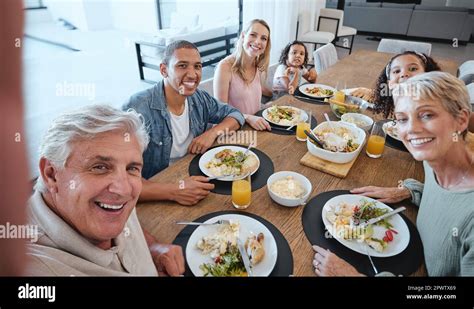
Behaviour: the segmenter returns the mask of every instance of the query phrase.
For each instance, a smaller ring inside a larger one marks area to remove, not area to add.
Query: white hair
[[[135,135],[142,152],[146,149],[149,141],[149,136],[144,121],[143,116],[132,109],[125,111],[119,110],[107,105],[89,105],[76,110],[65,112],[55,119],[45,134],[40,147],[40,158],[45,158],[57,167],[65,167],[66,162],[71,152],[71,144],[79,140],[92,139],[97,135],[107,132],[119,130],[123,130],[125,134]],[[40,173],[36,183],[34,189],[42,192],[46,192],[46,187],[43,181]]]

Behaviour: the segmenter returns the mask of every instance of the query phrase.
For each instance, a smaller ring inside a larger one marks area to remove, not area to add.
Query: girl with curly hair
[[[286,93],[293,94],[295,90],[302,82],[303,78],[312,83],[316,82],[317,76],[316,70],[312,67],[309,71],[306,67],[308,60],[308,53],[305,45],[299,41],[293,41],[286,46],[282,51],[279,61],[280,65],[276,69],[273,81],[273,88],[274,98]]]

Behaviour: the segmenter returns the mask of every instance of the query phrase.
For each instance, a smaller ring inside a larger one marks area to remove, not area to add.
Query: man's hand
[[[351,265],[330,251],[318,246],[314,245],[312,249],[316,252],[313,261],[313,265],[315,268],[315,272],[317,276],[363,276]]]
[[[192,154],[200,154],[205,152],[212,146],[218,135],[212,129],[207,131],[193,139],[188,148],[188,152]]]
[[[271,128],[270,125],[264,118],[252,115],[246,115],[246,120],[249,125],[253,128],[260,131],[263,130],[269,130],[270,132]]]
[[[183,253],[181,247],[176,245],[170,245],[154,243],[149,247],[156,267],[160,276],[179,276],[185,273],[185,266]]]
[[[197,204],[200,200],[204,199],[215,186],[209,182],[208,178],[201,176],[192,176],[180,181],[173,195],[173,200],[180,204],[189,206]]]

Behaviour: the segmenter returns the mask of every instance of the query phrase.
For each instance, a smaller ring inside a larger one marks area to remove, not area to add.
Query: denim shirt
[[[143,155],[144,167],[143,165],[142,176],[147,179],[169,166],[170,157],[173,139],[172,135],[170,119],[170,114],[167,107],[164,89],[164,82],[160,81],[153,87],[133,95],[123,108],[126,111],[130,108],[143,115],[150,137],[150,142]],[[237,120],[241,126],[245,123],[244,116],[236,109],[229,105],[220,102],[204,91],[197,89],[195,93],[187,98],[189,107],[190,129],[194,137],[197,137],[205,132],[208,123],[214,124],[218,124],[224,120],[228,116]]]

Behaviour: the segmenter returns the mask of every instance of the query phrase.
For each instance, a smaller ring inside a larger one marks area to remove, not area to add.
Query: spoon
[[[329,124],[329,125],[333,131],[334,129],[335,131],[335,129],[332,124],[332,122],[329,118],[328,114],[326,113],[324,113],[324,116],[326,120]]]

